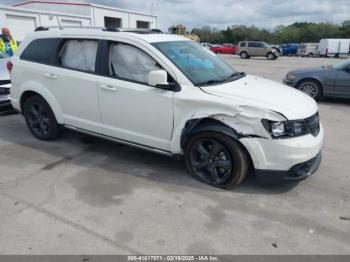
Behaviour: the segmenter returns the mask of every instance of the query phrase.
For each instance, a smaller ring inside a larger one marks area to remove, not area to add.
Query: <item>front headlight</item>
[[[296,77],[294,74],[291,73],[287,74],[286,79],[286,80],[293,81]]]
[[[273,138],[286,138],[300,136],[305,135],[309,133],[309,130],[307,124],[304,120],[282,121],[272,121],[264,119],[263,118],[262,122],[265,128],[268,132]]]

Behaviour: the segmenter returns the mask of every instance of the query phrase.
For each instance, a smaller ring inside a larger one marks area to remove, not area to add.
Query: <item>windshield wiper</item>
[[[204,82],[197,84],[201,86],[205,85],[209,85],[219,83],[223,83],[228,82],[239,79],[240,78],[246,75],[246,73],[244,72],[235,72],[227,78],[222,80],[214,79],[209,80],[205,82]]]
[[[209,85],[219,83],[225,82],[227,80],[217,80],[211,79],[213,80],[207,80],[209,81],[199,83],[198,85],[202,86],[203,85]]]
[[[236,72],[234,73],[225,80],[222,82],[228,82],[239,79],[240,78],[245,76],[247,74],[244,72]]]

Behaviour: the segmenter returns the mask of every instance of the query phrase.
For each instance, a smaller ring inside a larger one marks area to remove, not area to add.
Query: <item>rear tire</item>
[[[221,54],[222,52],[221,51],[217,51],[216,54]]]
[[[312,79],[307,79],[300,81],[296,86],[297,89],[301,91],[310,96],[316,100],[317,100],[321,97],[322,93],[322,88],[321,84],[317,81]]]
[[[185,156],[187,168],[194,178],[207,184],[217,187],[229,189],[241,183],[247,175],[249,167],[249,163],[247,154],[239,143],[232,138],[223,134],[214,132],[202,132],[191,137],[185,148]]]
[[[40,96],[36,95],[30,97],[26,100],[23,108],[23,112],[25,119],[27,125],[32,134],[37,138],[41,140],[47,141],[51,141],[57,139],[60,134],[60,128],[57,122],[53,112],[48,103]]]

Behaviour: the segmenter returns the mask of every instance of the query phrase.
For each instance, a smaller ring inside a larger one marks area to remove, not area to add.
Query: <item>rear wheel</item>
[[[248,57],[248,53],[246,52],[241,52],[240,55],[241,59],[247,59]]]
[[[188,169],[194,178],[210,185],[223,188],[231,188],[241,183],[248,173],[248,159],[247,155],[241,146],[232,138],[219,133],[209,132],[203,132],[191,137],[186,147],[185,153],[186,163]]]
[[[222,52],[221,51],[217,51],[216,54],[221,54]]]
[[[311,79],[305,79],[298,83],[296,87],[297,89],[305,93],[310,96],[316,100],[317,100],[321,97],[322,89],[322,88],[319,82],[315,80]]]
[[[30,96],[25,102],[23,109],[23,113],[28,127],[32,134],[36,137],[41,140],[49,141],[54,140],[58,137],[60,132],[60,128],[52,111],[50,107],[46,101],[42,97],[38,96]]]

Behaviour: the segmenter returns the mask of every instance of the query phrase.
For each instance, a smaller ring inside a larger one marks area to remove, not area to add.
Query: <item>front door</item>
[[[148,73],[153,70],[159,70],[160,66],[151,56],[138,47],[129,44],[113,42],[109,42],[105,52],[109,53],[105,56],[108,64],[108,69],[104,76],[100,77],[98,82],[99,100],[103,134],[126,141],[159,149],[170,151],[170,144],[173,126],[173,102],[174,92],[157,88],[147,84]]]
[[[346,97],[350,97],[350,71],[342,70],[338,69],[340,70],[337,70],[336,78],[335,82],[334,93],[336,96]]]

